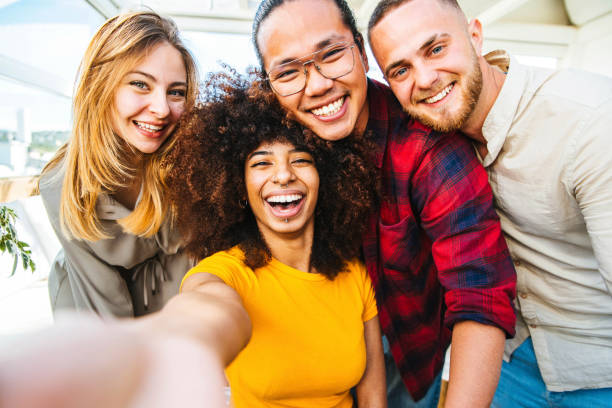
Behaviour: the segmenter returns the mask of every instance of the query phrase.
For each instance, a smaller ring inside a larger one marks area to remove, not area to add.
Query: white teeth
[[[424,101],[429,104],[434,103],[440,100],[446,96],[450,91],[453,87],[453,84],[450,84],[439,93],[436,95],[426,99]]]
[[[133,122],[140,128],[145,130],[154,132],[159,131],[164,128],[162,127],[164,126],[157,126],[141,122],[135,121]]]
[[[299,194],[291,194],[289,195],[279,195],[271,196],[266,199],[267,202],[272,203],[288,203],[296,201],[299,201],[303,196]]]
[[[344,97],[341,97],[341,98],[327,105],[320,108],[314,109],[311,110],[312,113],[318,116],[329,116],[334,114],[338,112],[342,106],[344,102]]]

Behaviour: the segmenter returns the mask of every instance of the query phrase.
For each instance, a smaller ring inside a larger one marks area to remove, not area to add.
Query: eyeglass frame
[[[273,68],[272,71],[284,66],[298,62],[308,58],[307,60],[302,62],[303,71],[305,80],[304,79],[304,84],[298,91],[287,94],[282,94],[276,90],[272,84],[272,81],[268,73],[265,78],[273,91],[280,96],[284,97],[294,95],[302,91],[306,88],[308,77],[308,72],[306,65],[312,63],[319,74],[328,79],[333,80],[337,79],[349,74],[354,70],[355,62],[354,48],[357,44],[353,41],[341,41],[336,43],[330,44],[314,52],[279,65]],[[320,67],[316,64],[315,57],[322,52],[340,44],[346,44],[346,48],[350,48],[352,59],[352,64],[350,70],[343,74],[335,77],[328,77],[322,72]]]

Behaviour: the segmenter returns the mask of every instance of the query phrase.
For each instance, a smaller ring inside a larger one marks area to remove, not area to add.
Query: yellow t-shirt
[[[214,274],[238,292],[251,319],[253,328],[251,340],[226,370],[230,384],[233,404],[237,408],[272,407],[352,407],[352,398],[348,391],[359,382],[365,369],[366,356],[363,323],[376,316],[377,312],[372,284],[362,263],[356,261],[349,264],[348,272],[342,272],[332,281],[319,274],[302,272],[273,259],[269,264],[254,271],[243,264],[243,254],[237,247],[227,251],[219,252],[203,260],[186,274],[184,280],[193,274],[206,272]]]

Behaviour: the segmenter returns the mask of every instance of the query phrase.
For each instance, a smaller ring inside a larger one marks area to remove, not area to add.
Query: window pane
[[[93,34],[105,19],[86,2],[81,0],[63,0],[51,2],[47,0],[0,0],[0,55],[0,108],[0,177],[37,174],[62,142],[66,140],[70,130],[70,95],[80,60]]]
[[[81,57],[97,27],[103,23],[105,19],[83,0],[61,0],[57,1],[39,0],[19,0],[6,4],[0,8],[0,40],[0,54],[11,58],[27,65],[39,68],[66,79],[72,83]]]
[[[17,175],[32,175],[39,174],[43,166],[50,158],[55,150],[67,139],[70,129],[71,104],[69,97],[63,97],[17,83],[0,77],[0,92],[3,96],[0,100],[0,177],[5,177]]]

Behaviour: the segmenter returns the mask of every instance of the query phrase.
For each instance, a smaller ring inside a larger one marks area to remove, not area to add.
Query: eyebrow
[[[420,46],[419,51],[422,51],[430,47],[438,38],[445,37],[450,37],[449,33],[443,33],[441,34],[435,34],[430,37]],[[400,60],[396,61],[386,67],[384,73],[385,76],[388,76],[389,72],[393,69],[400,65],[404,65],[406,61],[404,58]]]
[[[291,57],[285,58],[275,65],[273,67],[281,65],[301,59],[312,54],[329,45],[339,42],[343,42],[343,36],[336,34],[332,34],[327,38],[315,44],[316,51],[306,54],[300,57]]]
[[[155,82],[157,82],[157,81],[156,77],[148,73],[141,71],[136,70],[134,71],[129,71],[128,74],[137,74],[142,75],[146,77]],[[187,87],[185,86],[187,86],[186,82],[181,81],[177,81],[170,84],[170,87],[181,86]]]
[[[254,151],[248,156],[247,160],[249,160],[255,156],[261,156],[270,155],[273,153],[269,151]]]
[[[406,60],[405,59],[401,59],[394,62],[386,67],[384,72],[384,76],[387,77],[389,76],[389,72],[395,68],[402,65],[405,65]]]
[[[263,156],[270,155],[274,154],[270,151],[261,150],[259,151],[255,151],[250,154],[247,159],[248,160],[249,160],[255,156]],[[303,148],[296,147],[296,148],[290,150],[289,153],[297,153],[301,152],[311,154],[307,149]]]

